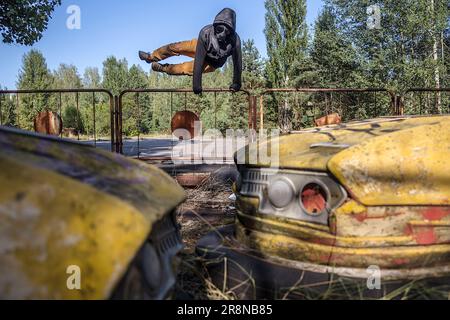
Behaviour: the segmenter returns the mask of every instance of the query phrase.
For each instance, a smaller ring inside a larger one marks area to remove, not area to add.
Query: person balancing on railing
[[[139,55],[140,59],[152,64],[152,70],[169,74],[170,75],[186,75],[193,76],[193,90],[196,95],[202,93],[202,74],[215,71],[217,69],[222,67],[231,55],[233,59],[234,71],[233,82],[230,88],[233,91],[239,91],[241,87],[242,57],[240,36],[236,33],[236,14],[234,10],[225,8],[216,16],[213,25],[208,25],[201,29],[198,39],[168,44],[150,53],[139,51]],[[179,64],[160,64],[159,62],[170,57],[182,55],[194,58],[193,61],[186,62]]]

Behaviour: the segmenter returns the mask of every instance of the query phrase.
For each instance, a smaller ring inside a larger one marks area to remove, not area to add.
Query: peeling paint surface
[[[328,171],[327,164],[332,157],[341,152],[343,148],[324,147],[327,145],[346,146],[356,146],[366,141],[392,133],[424,125],[450,121],[450,116],[405,116],[401,117],[381,118],[350,122],[316,128],[305,129],[265,141],[253,143],[246,146],[246,162],[250,159],[259,159],[254,155],[248,155],[259,150],[270,150],[271,145],[279,148],[279,159],[273,161],[270,165],[286,169],[296,169],[307,170]],[[261,162],[259,163],[246,163],[251,167],[268,167],[266,163]],[[417,149],[416,151],[419,155],[425,151]],[[313,145],[322,145],[322,147],[313,147]]]
[[[328,161],[328,167],[332,174],[347,188],[354,198],[364,205],[372,206],[383,205],[432,205],[441,206],[450,204],[450,117],[429,117],[430,122],[369,139],[364,141],[337,154]]]
[[[63,143],[10,132],[4,132],[0,129],[0,218],[0,296],[4,299],[101,299],[108,298],[136,253],[151,231],[152,224],[175,207],[184,197],[183,190],[164,173],[150,166],[102,151],[72,143]],[[65,284],[69,276],[66,272],[69,265],[78,265],[81,271],[81,290],[69,290]]]
[[[278,164],[281,168],[329,172],[347,189],[349,197],[341,206],[329,212],[328,226],[258,212],[260,198],[238,196],[236,203],[238,218],[236,225],[236,236],[238,242],[266,257],[276,257],[293,261],[331,267],[366,268],[370,265],[377,265],[386,270],[395,271],[397,277],[402,278],[415,273],[432,277],[450,273],[450,116],[406,116],[369,120],[305,130],[276,138],[280,148]]]

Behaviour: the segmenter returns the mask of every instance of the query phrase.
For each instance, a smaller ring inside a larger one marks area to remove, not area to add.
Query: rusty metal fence
[[[400,104],[399,104],[403,114],[450,114],[450,88],[442,88],[438,89],[434,88],[413,88],[406,91],[401,100]]]
[[[42,90],[0,90],[0,124],[33,131],[33,118],[38,111],[52,111],[61,117],[64,129],[59,137],[67,137],[67,129],[73,129],[71,138],[97,147],[101,147],[119,153],[124,153],[124,138],[134,145],[136,157],[141,156],[141,143],[143,137],[152,138],[164,134],[172,140],[170,122],[176,111],[189,110],[199,115],[204,129],[215,129],[224,130],[229,128],[242,129],[259,129],[276,128],[279,123],[279,111],[286,107],[290,113],[288,115],[294,124],[293,129],[311,126],[315,118],[335,112],[341,116],[343,121],[362,119],[373,117],[409,114],[450,114],[450,88],[413,88],[406,91],[403,95],[381,88],[358,89],[354,88],[280,88],[276,89],[266,89],[258,96],[244,90],[234,93],[227,89],[205,89],[203,96],[195,96],[190,89],[134,89],[124,90],[116,97],[107,89],[64,89]],[[146,121],[162,121],[152,126],[143,127]],[[159,109],[155,109],[155,105],[160,105]]]
[[[253,121],[258,123],[258,127],[261,129],[278,126],[281,121],[280,117],[285,111],[285,116],[289,118],[293,124],[293,129],[298,129],[314,125],[314,119],[332,113],[337,113],[342,117],[342,121],[358,120],[372,117],[392,115],[399,115],[400,111],[398,107],[398,98],[395,93],[383,88],[368,88],[364,89],[354,88],[278,88],[274,89],[267,89],[258,97],[259,107],[255,108],[255,112],[253,115]],[[270,109],[272,113],[268,112]]]
[[[116,133],[115,137],[116,143],[115,152],[124,153],[124,139],[131,138],[129,145],[132,150],[125,150],[125,153],[141,158],[142,140],[143,136],[150,137],[155,134],[159,136],[164,135],[174,143],[170,126],[171,119],[177,111],[190,111],[196,113],[201,119],[203,131],[209,129],[226,130],[223,125],[224,117],[218,118],[219,105],[226,105],[234,107],[230,115],[235,119],[227,119],[232,127],[241,128],[250,124],[252,112],[251,107],[253,99],[249,91],[243,90],[235,93],[228,89],[217,89],[209,88],[203,90],[202,96],[194,96],[192,90],[188,89],[130,89],[122,91],[116,99]],[[149,116],[153,117],[150,121],[155,121],[155,116],[158,112],[165,121],[159,130],[151,132],[143,130],[143,119]],[[156,110],[154,101],[167,107],[163,110]],[[162,161],[165,156],[161,156]]]
[[[34,130],[36,116],[43,111],[49,111],[54,113],[59,116],[62,121],[61,129],[58,135],[63,138],[75,139],[83,143],[89,144],[98,147],[99,141],[102,141],[102,146],[114,152],[115,141],[114,130],[115,107],[113,94],[109,90],[101,89],[50,89],[48,90],[0,90],[0,125],[4,125],[26,130]],[[100,129],[97,117],[99,113],[103,113],[110,120],[106,123],[102,123]]]

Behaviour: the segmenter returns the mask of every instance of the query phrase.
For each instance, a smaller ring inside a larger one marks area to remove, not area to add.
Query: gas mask
[[[224,44],[231,33],[231,32],[230,28],[225,25],[221,24],[217,25],[214,28],[215,35],[217,39],[220,44]]]

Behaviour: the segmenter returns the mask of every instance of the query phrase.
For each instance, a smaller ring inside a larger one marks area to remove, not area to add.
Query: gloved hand
[[[232,92],[236,92],[240,90],[241,89],[241,85],[233,83],[230,87],[230,89]]]
[[[202,93],[202,87],[193,87],[193,91],[196,95],[197,93],[197,95]]]

